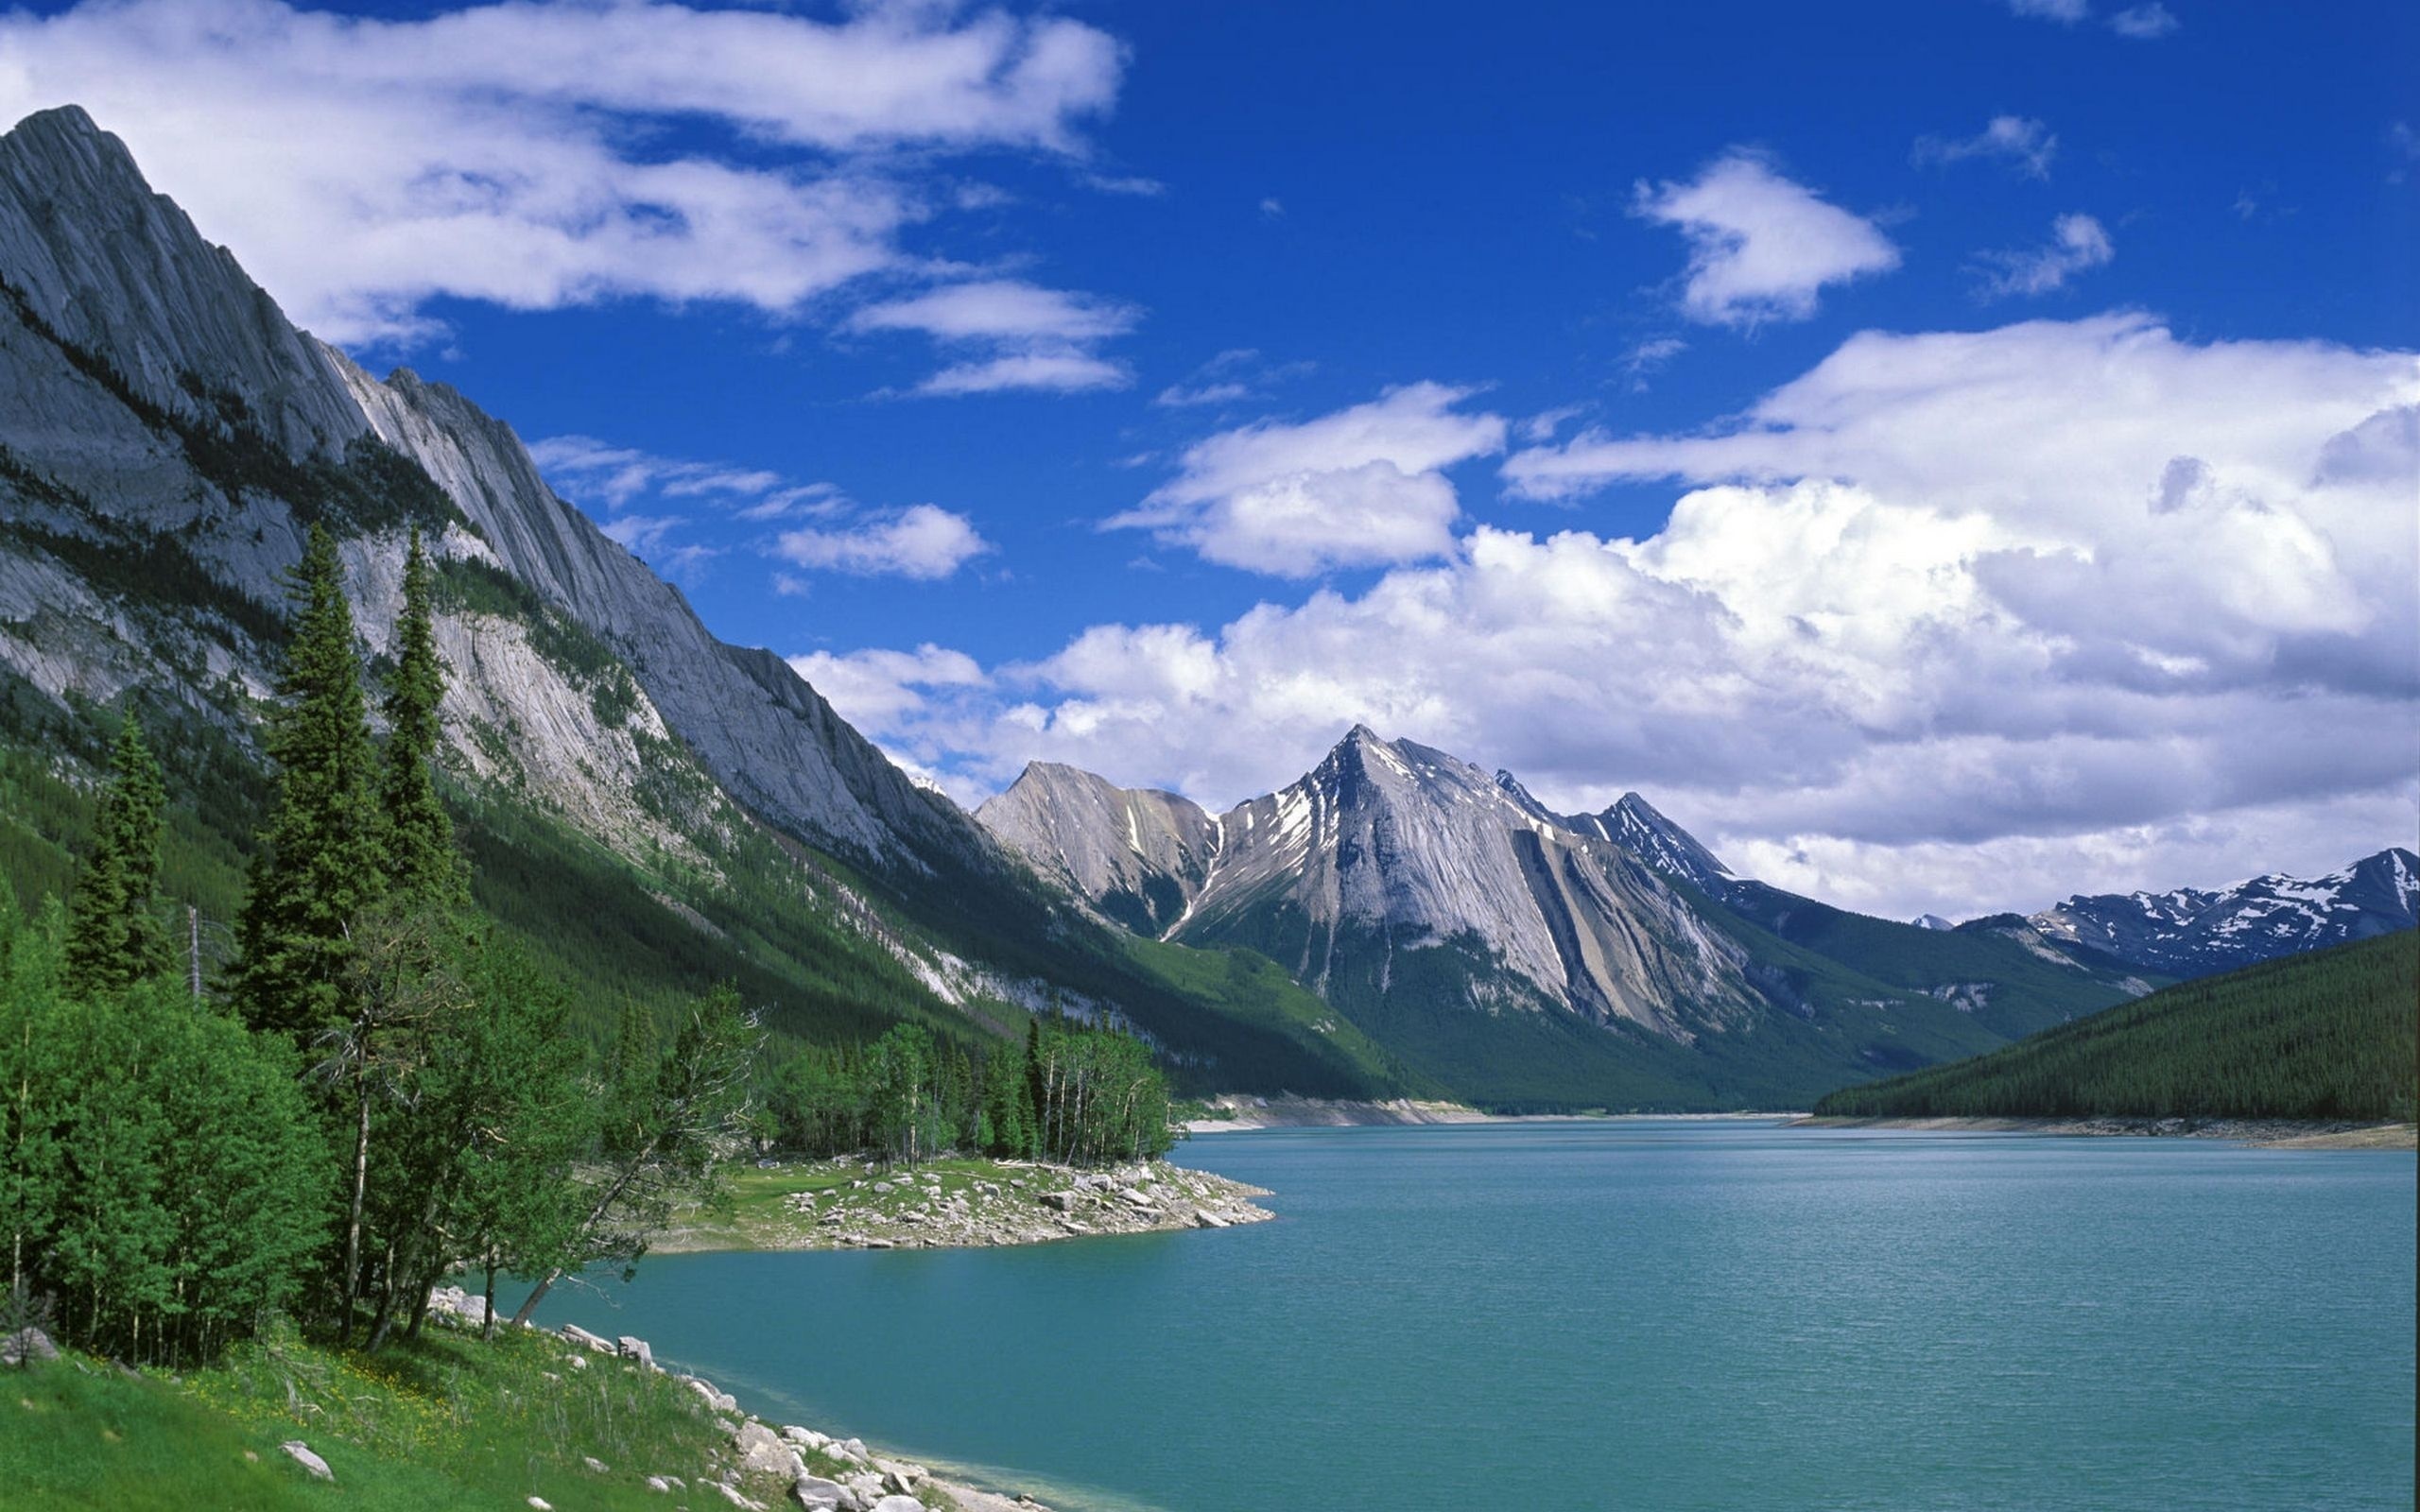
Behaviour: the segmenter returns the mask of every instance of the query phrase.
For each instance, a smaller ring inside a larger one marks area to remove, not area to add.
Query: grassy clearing
[[[709,1477],[732,1460],[728,1429],[694,1392],[675,1379],[594,1355],[585,1369],[570,1366],[571,1346],[545,1333],[514,1333],[490,1343],[434,1328],[422,1342],[368,1358],[310,1346],[289,1335],[237,1349],[222,1366],[181,1377],[127,1374],[114,1366],[72,1356],[24,1371],[0,1370],[0,1503],[12,1508],[189,1509],[194,1507],[430,1509],[521,1507],[537,1495],[561,1511],[728,1507],[716,1492],[666,1496],[644,1486],[648,1474]],[[317,1482],[277,1447],[299,1437],[332,1467],[334,1484]],[[787,1486],[769,1482],[749,1493],[772,1505]]]

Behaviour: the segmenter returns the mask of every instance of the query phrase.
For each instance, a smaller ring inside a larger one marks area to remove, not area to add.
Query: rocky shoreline
[[[1976,1117],[1848,1117],[1806,1115],[1789,1120],[1785,1126],[1841,1128],[1879,1128],[1956,1132],[2000,1132],[2103,1137],[2186,1138],[2226,1140],[2256,1147],[2312,1149],[2412,1149],[2420,1145],[2412,1124],[2214,1118],[2210,1119],[2108,1117],[2063,1118]]]
[[[735,1399],[702,1377],[663,1370],[647,1341],[627,1335],[611,1340],[573,1323],[554,1331],[565,1341],[565,1369],[616,1368],[667,1375],[695,1392],[721,1425],[727,1449],[707,1465],[633,1472],[648,1489],[672,1497],[672,1512],[699,1512],[719,1506],[760,1512],[793,1506],[815,1512],[1050,1512],[1030,1496],[1010,1495],[950,1482],[918,1464],[879,1454],[856,1437],[842,1437],[798,1425],[773,1425],[740,1410]],[[430,1315],[470,1331],[486,1323],[485,1299],[459,1287],[441,1287],[430,1294]],[[610,1473],[593,1460],[588,1468],[596,1474]],[[533,1497],[533,1509],[546,1505]]]
[[[737,1215],[726,1220],[700,1220],[655,1245],[658,1253],[722,1250],[884,1249],[999,1246],[1104,1235],[1240,1226],[1274,1217],[1253,1200],[1269,1194],[1263,1189],[1157,1160],[1092,1171],[1025,1161],[949,1160],[901,1170],[859,1159],[844,1158],[747,1171],[736,1179],[742,1196]]]
[[[1189,1134],[1228,1133],[1287,1127],[1395,1126],[1495,1122],[1498,1117],[1461,1104],[1436,1100],[1400,1099],[1381,1102],[1304,1098],[1246,1096],[1214,1099],[1209,1106],[1216,1116],[1189,1120],[1183,1125]]]

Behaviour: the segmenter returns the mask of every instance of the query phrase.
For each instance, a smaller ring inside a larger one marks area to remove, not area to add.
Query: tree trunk
[[[365,1077],[357,1090],[357,1129],[344,1262],[343,1307],[339,1332],[339,1342],[350,1342],[354,1327],[354,1313],[359,1294],[359,1254],[366,1185],[371,1120],[371,1104]]]
[[[430,1246],[437,1236],[432,1232],[442,1197],[442,1184],[432,1186],[406,1246],[400,1255],[390,1244],[385,1284],[368,1349],[373,1353],[384,1346],[391,1332],[396,1303],[404,1287],[418,1288],[418,1300],[410,1306],[415,1336],[419,1314],[425,1308],[426,1288],[420,1285],[423,1271],[422,1249]]]
[[[629,1163],[607,1188],[575,1233],[572,1242],[567,1247],[570,1253],[577,1254],[582,1250],[596,1226],[642,1167],[655,1154],[655,1146],[651,1144]],[[565,1266],[556,1266],[544,1276],[510,1321],[516,1327],[527,1321],[550,1287],[564,1272]]]

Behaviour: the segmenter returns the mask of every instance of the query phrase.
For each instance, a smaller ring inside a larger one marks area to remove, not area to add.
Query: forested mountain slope
[[[2415,1056],[2420,1049],[2420,933],[2405,931],[2181,984],[2127,1005],[2051,1029],[1992,1054],[1887,1081],[1836,1091],[1816,1106],[1818,1113],[1858,1116],[2108,1116],[2411,1121],[2415,1115]]]
[[[0,138],[0,736],[6,739],[0,858],[21,892],[59,888],[83,838],[89,784],[110,707],[139,705],[164,750],[176,802],[168,867],[173,895],[200,910],[203,944],[232,913],[259,805],[257,731],[287,620],[282,581],[315,523],[334,532],[373,673],[387,663],[407,537],[420,530],[439,561],[447,782],[486,906],[583,984],[592,1023],[624,992],[661,1002],[730,978],[776,1027],[807,1038],[859,1037],[906,1015],[957,1035],[1008,1034],[1037,1008],[1132,1023],[1194,1085],[1340,1094],[1391,1091],[1398,1078],[1314,999],[1278,979],[1131,941],[1031,877],[953,804],[909,781],[775,655],[717,642],[675,591],[548,490],[512,431],[453,390],[400,370],[382,382],[302,331],[169,201],[151,193],[123,146],[72,106],[35,114]]]

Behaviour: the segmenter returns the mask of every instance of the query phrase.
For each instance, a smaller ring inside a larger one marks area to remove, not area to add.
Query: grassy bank
[[[598,1355],[573,1366],[574,1348],[545,1332],[509,1332],[491,1342],[433,1326],[422,1341],[368,1358],[320,1348],[286,1334],[238,1349],[221,1366],[171,1378],[70,1355],[23,1370],[0,1369],[0,1503],[12,1509],[87,1508],[124,1512],[333,1507],[416,1512],[527,1507],[534,1495],[557,1509],[727,1509],[734,1504],[704,1483],[737,1463],[728,1422],[680,1379]],[[787,1476],[740,1477],[739,1490],[769,1507],[788,1493]],[[290,1439],[302,1439],[333,1470],[333,1482],[319,1481],[278,1447]],[[688,1486],[668,1494],[648,1488],[648,1476],[680,1476]],[[809,1469],[824,1474],[839,1468],[808,1452]],[[953,1504],[936,1487],[925,1499],[937,1507]]]

